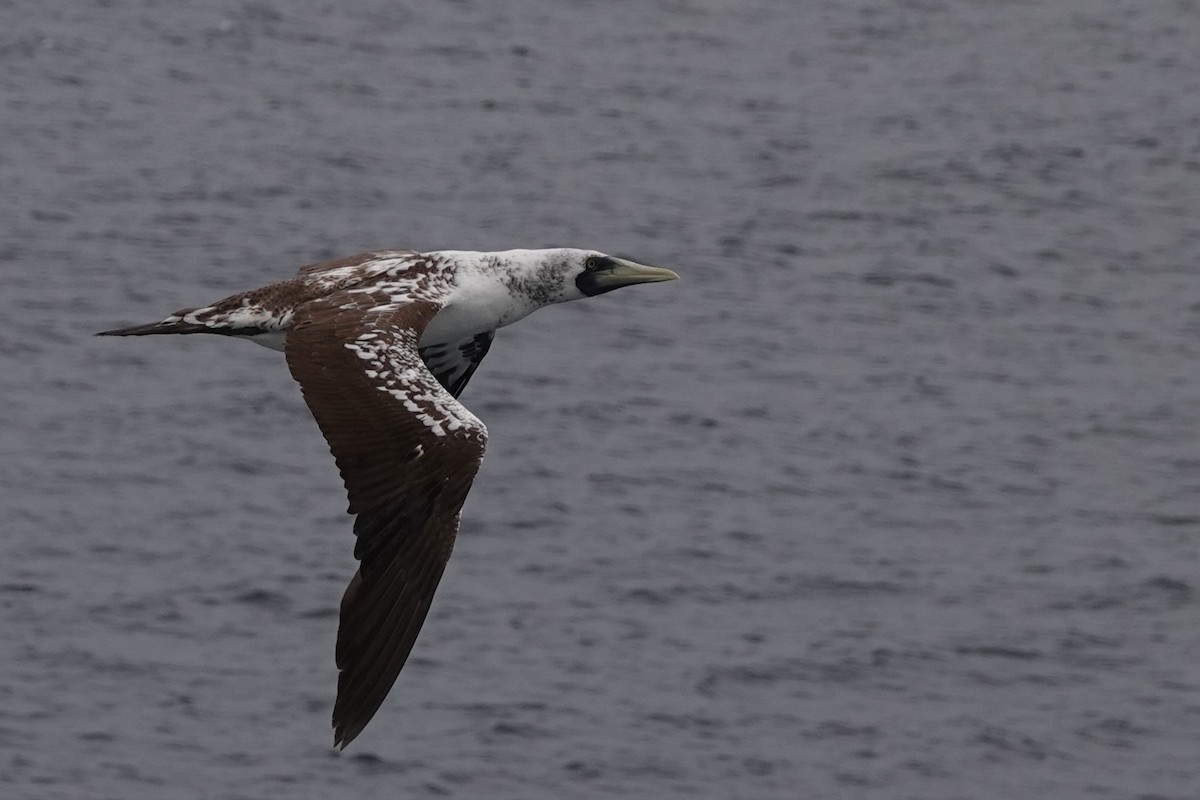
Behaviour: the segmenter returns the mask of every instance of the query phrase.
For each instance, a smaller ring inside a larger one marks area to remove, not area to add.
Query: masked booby
[[[347,491],[360,564],[341,601],[336,653],[339,680],[332,720],[336,747],[345,747],[361,732],[379,708],[410,653],[452,549],[462,506],[482,460],[487,438],[486,426],[457,399],[492,344],[496,330],[519,320],[543,306],[598,295],[628,285],[678,279],[676,273],[585,249],[551,249],[492,252],[394,250],[369,253],[302,267],[295,278],[237,294],[207,306],[180,310],[157,323],[104,331],[105,336],[209,333],[244,338],[283,352],[289,368],[332,451]]]

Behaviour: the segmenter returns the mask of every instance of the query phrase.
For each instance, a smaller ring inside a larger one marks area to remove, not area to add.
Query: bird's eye
[[[595,270],[598,266],[598,261],[594,258],[588,258],[585,263],[586,270],[590,271]]]

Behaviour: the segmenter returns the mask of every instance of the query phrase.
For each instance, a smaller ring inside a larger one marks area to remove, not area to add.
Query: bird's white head
[[[558,248],[539,250],[513,250],[497,252],[439,251],[429,254],[452,264],[456,287],[443,310],[431,323],[423,337],[427,340],[445,341],[512,324],[538,309],[550,305],[597,295],[633,284],[674,280],[679,277],[670,270],[652,267],[592,250]]]
[[[511,251],[507,254],[510,280],[509,289],[527,296],[538,306],[590,297],[635,284],[676,280],[679,276],[671,270],[649,266],[592,250],[561,248],[542,250]]]

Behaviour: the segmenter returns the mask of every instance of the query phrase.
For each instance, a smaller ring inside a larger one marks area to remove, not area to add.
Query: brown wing
[[[381,292],[343,291],[302,307],[286,340],[287,363],[334,454],[349,496],[351,513],[357,514],[355,555],[361,562],[342,599],[336,655],[340,676],[333,718],[335,745],[344,747],[358,735],[375,713],[402,669],[425,618],[457,533],[459,513],[480,463],[486,443],[486,428],[445,390],[424,365],[417,350],[418,337],[439,306],[427,301],[397,302]]]

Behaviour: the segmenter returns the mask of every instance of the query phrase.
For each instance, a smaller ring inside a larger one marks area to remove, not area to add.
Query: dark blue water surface
[[[1196,2],[927,0],[552,2],[0,0],[0,797],[76,799],[416,797],[507,798],[1198,798],[1200,793],[1200,6]],[[344,754],[330,749],[337,602],[354,567],[350,523],[335,466],[278,353],[222,339],[91,339],[95,330],[140,322],[288,276],[300,264],[373,247],[492,249],[582,245],[677,269],[685,279],[543,311],[502,334],[463,398],[491,429],[490,451],[468,503],[456,551],[412,659],[375,721]]]

